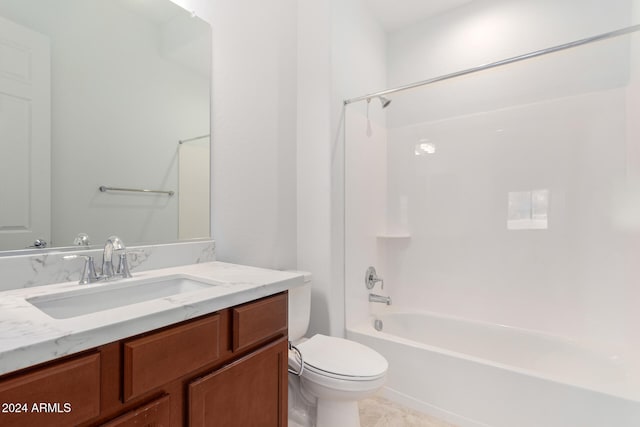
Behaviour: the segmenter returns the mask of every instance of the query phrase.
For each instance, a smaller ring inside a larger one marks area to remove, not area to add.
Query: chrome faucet
[[[384,289],[384,281],[381,277],[377,276],[377,272],[373,266],[367,268],[365,275],[365,284],[367,289],[369,290],[373,289],[376,283],[381,282],[381,288]],[[391,305],[391,298],[387,296],[384,296],[372,293],[369,293],[368,302],[384,303],[387,305]]]
[[[384,296],[370,293],[369,296],[369,302],[384,303],[387,305],[391,305],[392,303],[391,298],[387,296]]]
[[[73,255],[65,256],[64,259],[68,259],[85,258],[85,263],[79,284],[85,284],[109,280],[119,277],[122,278],[128,278],[132,277],[128,265],[126,248],[123,241],[118,236],[112,236],[107,239],[104,247],[102,269],[101,274],[97,274],[93,256],[83,255]],[[118,265],[114,271],[113,256],[118,255]]]

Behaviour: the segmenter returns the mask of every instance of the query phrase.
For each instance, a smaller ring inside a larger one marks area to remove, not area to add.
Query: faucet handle
[[[111,244],[112,245],[112,249],[113,251],[117,251],[126,249],[126,247],[124,243],[118,236],[115,235],[111,235],[107,240],[107,244]]]
[[[132,276],[130,272],[132,268],[134,268],[141,263],[140,262],[139,255],[145,255],[145,251],[140,249],[128,249],[126,250],[122,250],[117,252],[119,259],[118,266],[116,270],[116,274],[122,274],[122,277],[130,278]],[[132,267],[129,261],[129,256],[132,255],[133,266]]]
[[[377,282],[381,282],[381,288],[384,289],[384,280],[381,278],[377,276],[377,273],[374,267],[371,266],[367,268],[365,275],[365,282],[367,289],[371,290],[375,285]]]
[[[74,245],[79,246],[89,246],[90,242],[90,239],[88,234],[84,233],[79,233],[76,237],[73,242]]]
[[[119,254],[119,262],[118,266],[116,270],[116,274],[119,275],[124,278],[131,278],[132,276],[128,265],[127,252],[123,252]]]
[[[63,257],[64,260],[67,260],[81,258],[85,260],[85,261],[79,284],[86,284],[93,283],[99,280],[98,276],[95,269],[95,262],[93,256],[85,255],[68,255]]]

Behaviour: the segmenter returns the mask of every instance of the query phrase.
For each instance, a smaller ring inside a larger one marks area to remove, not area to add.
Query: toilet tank
[[[311,296],[311,273],[303,272],[298,272],[304,274],[304,285],[294,288],[288,290],[288,328],[289,340],[294,342],[303,337],[306,333],[310,322]]]

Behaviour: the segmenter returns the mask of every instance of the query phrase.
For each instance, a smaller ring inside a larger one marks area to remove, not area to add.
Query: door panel
[[[285,427],[287,423],[287,339],[283,338],[256,351],[223,368],[195,381],[189,385],[189,427]]]
[[[49,38],[5,19],[0,17],[0,154],[0,246],[0,250],[28,247],[38,238],[50,242],[50,108],[50,55]]]

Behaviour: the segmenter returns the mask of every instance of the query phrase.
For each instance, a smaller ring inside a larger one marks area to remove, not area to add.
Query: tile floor
[[[430,416],[402,406],[381,397],[374,396],[374,397],[362,400],[359,404],[361,427],[457,427],[454,425],[440,420]]]

